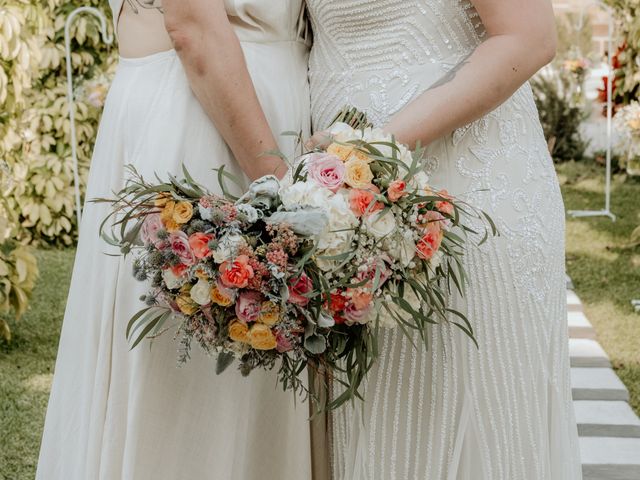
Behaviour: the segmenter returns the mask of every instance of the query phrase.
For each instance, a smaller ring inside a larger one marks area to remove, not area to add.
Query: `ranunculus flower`
[[[358,158],[352,158],[345,163],[346,170],[344,182],[353,188],[358,188],[363,189],[370,185],[374,177],[368,162],[365,160]]]
[[[159,213],[154,213],[146,216],[141,229],[141,238],[145,245],[153,244],[158,249],[162,248],[166,243],[158,238],[158,232],[164,230],[165,228]]]
[[[437,201],[435,204],[436,209],[443,214],[451,216],[454,214],[454,207],[452,203],[447,201]],[[452,199],[452,197],[448,194],[447,190],[442,190],[436,193],[439,196],[448,199]]]
[[[192,218],[193,214],[193,207],[191,203],[185,201],[181,201],[176,204],[174,208],[172,217],[175,222],[179,224],[185,224]]]
[[[193,234],[189,238],[189,244],[194,254],[197,259],[202,259],[207,257],[212,254],[209,248],[209,243],[214,237],[215,235],[198,232]]]
[[[368,215],[385,207],[382,203],[375,201],[375,194],[379,193],[379,189],[373,185],[369,185],[366,189],[353,189],[349,190],[349,205],[352,211],[356,216],[360,217],[367,213]]]
[[[242,343],[249,343],[248,332],[249,330],[247,325],[239,321],[233,320],[229,326],[229,337],[234,341]]]
[[[189,266],[194,265],[196,260],[193,252],[189,244],[189,238],[183,231],[176,231],[169,235],[169,242],[172,252],[176,254],[183,264]]]
[[[234,262],[226,261],[220,265],[219,270],[221,274],[220,280],[223,286],[230,288],[244,288],[248,285],[249,280],[253,278],[254,274],[253,268],[249,264],[249,257],[245,255],[239,255]]]
[[[425,260],[429,260],[433,257],[440,247],[443,235],[440,231],[440,233],[427,232],[420,240],[417,245],[417,253],[419,257]]]
[[[307,160],[308,176],[319,185],[330,190],[334,193],[343,185],[346,171],[345,166],[341,159],[334,155],[323,153],[314,153],[309,156]]]
[[[266,351],[275,349],[277,346],[277,342],[276,337],[269,326],[262,324],[255,324],[250,328],[248,335],[249,343],[254,349]]]
[[[235,305],[235,312],[239,320],[245,323],[255,322],[261,314],[262,298],[259,292],[252,291],[245,291],[240,294]]]
[[[211,286],[208,281],[201,279],[190,289],[190,296],[193,301],[199,305],[203,306],[211,303]]]
[[[406,183],[402,180],[394,180],[389,186],[387,192],[388,197],[391,202],[397,202],[401,198],[407,194],[406,187]]]
[[[306,295],[312,291],[313,287],[312,280],[303,272],[301,276],[296,279],[293,279],[289,286],[289,302],[293,303],[300,306],[306,306],[310,300]]]

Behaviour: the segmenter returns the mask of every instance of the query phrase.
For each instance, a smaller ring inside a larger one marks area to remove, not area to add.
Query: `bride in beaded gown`
[[[426,145],[431,182],[487,211],[496,222],[502,236],[468,252],[464,262],[468,273],[466,297],[450,296],[451,307],[465,313],[474,326],[479,348],[454,327],[443,325],[432,329],[427,350],[417,339],[418,350],[398,328],[382,336],[381,356],[370,374],[363,403],[356,401],[330,417],[331,466],[335,480],[575,480],[581,478],[576,427],[571,399],[566,312],[564,252],[564,207],[527,78],[552,58],[555,48],[552,12],[548,0],[307,0],[314,36],[310,65],[313,127],[321,131],[346,103],[367,111],[370,121],[397,135],[404,143]]]

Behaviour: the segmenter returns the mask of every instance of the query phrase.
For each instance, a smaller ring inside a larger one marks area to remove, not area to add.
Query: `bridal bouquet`
[[[464,275],[461,258],[467,245],[463,235],[482,224],[485,239],[494,228],[489,217],[441,191],[433,191],[423,170],[422,151],[412,152],[381,130],[369,127],[358,129],[339,122],[331,128],[332,140],[328,147],[301,155],[284,181],[270,175],[255,181],[239,199],[230,194],[225,184],[229,176],[223,169],[217,172],[223,195],[210,193],[185,172],[183,181],[172,177],[167,183],[148,183],[134,171],[126,187],[111,202],[114,212],[103,224],[103,230],[111,219],[113,234],[104,236],[126,254],[135,250],[134,275],[151,286],[143,299],[147,306],[130,320],[126,333],[135,348],[144,338],[156,336],[171,328],[182,341],[181,360],[186,362],[193,341],[216,358],[219,374],[237,358],[244,375],[257,368],[277,369],[285,390],[305,391],[300,375],[307,367],[346,372],[340,379],[345,392],[327,406],[334,409],[359,393],[358,389],[377,354],[377,338],[381,328],[401,328],[408,334],[415,330],[425,339],[429,324],[452,321],[473,339],[473,328],[463,315],[448,308],[446,299],[451,287],[463,291]]]

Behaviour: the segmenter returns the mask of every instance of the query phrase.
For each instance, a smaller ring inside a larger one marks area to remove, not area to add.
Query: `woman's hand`
[[[230,148],[243,171],[253,180],[267,174],[284,175],[288,169],[285,162],[279,157],[263,153],[278,150],[278,146],[260,104],[247,68],[240,43],[228,19],[223,0],[164,0],[165,25],[186,72],[191,88],[206,112]]]
[[[305,144],[305,148],[308,150],[313,150],[317,148],[327,148],[331,144],[333,140],[333,136],[329,130],[324,130],[315,133]]]
[[[430,88],[394,116],[385,127],[386,131],[394,133],[398,140],[413,147],[418,141],[426,145],[483,116],[502,104],[538,70],[553,59],[556,50],[556,36],[554,15],[550,0],[471,0],[479,14],[487,32],[487,38],[464,60]]]

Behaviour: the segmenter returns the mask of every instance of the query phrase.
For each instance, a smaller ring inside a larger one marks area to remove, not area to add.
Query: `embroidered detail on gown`
[[[194,347],[192,358],[183,368],[177,368],[178,344],[168,334],[130,351],[125,336],[126,322],[142,306],[139,297],[147,290],[144,283],[133,280],[130,260],[107,256],[108,247],[98,236],[98,228],[107,213],[107,205],[86,203],[40,455],[37,480],[253,480],[272,479],[297,480],[310,478],[311,464],[308,407],[278,387],[275,373],[256,372],[245,379],[233,367],[219,377],[215,373],[215,362]],[[180,175],[183,162],[198,181],[216,190],[215,168],[225,164],[231,173],[241,173],[228,148],[193,95],[180,62],[174,50],[138,59],[122,59],[108,96],[93,157],[86,198],[107,197],[124,186],[126,164],[132,164],[146,177]],[[307,68],[308,46],[299,39],[297,23],[302,0],[274,0],[268,1],[226,0],[227,8],[242,44],[248,66],[267,117],[275,134],[290,130],[309,131]],[[281,150],[292,155],[294,143],[289,137],[281,137]],[[121,0],[110,3],[119,11]]]
[[[384,335],[380,358],[370,375],[364,404],[355,403],[332,415],[332,464],[335,479],[344,480],[480,480],[574,480],[582,478],[570,388],[564,266],[564,208],[553,165],[548,153],[530,88],[526,84],[509,100],[487,116],[431,145],[427,153],[432,182],[488,211],[503,234],[465,257],[469,292],[464,300],[452,294],[450,306],[467,314],[475,329],[480,346],[478,350],[463,334],[449,325],[433,329],[428,348],[415,349],[399,329]],[[324,129],[342,105],[352,104],[366,111],[374,124],[381,125],[468,55],[483,40],[486,30],[469,0],[307,0],[315,40],[310,59],[313,128]]]

